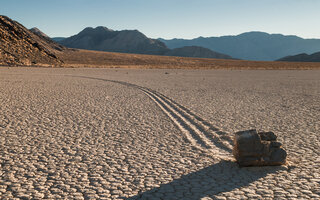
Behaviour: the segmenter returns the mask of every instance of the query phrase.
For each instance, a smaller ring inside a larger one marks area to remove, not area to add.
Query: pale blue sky
[[[287,35],[297,35],[304,38],[320,38],[320,0],[0,0],[0,14],[5,15],[23,24],[28,28],[37,27],[51,37],[62,36],[70,36],[75,34],[87,27],[105,26],[114,30],[133,29],[137,29],[145,34],[149,37],[156,38],[160,37],[168,39],[173,38],[193,38],[201,36],[207,37],[211,36],[234,35],[250,31],[262,31],[270,33],[281,33]]]

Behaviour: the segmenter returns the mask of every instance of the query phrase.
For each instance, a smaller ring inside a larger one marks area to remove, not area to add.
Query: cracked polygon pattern
[[[94,69],[0,68],[0,199],[202,199],[319,199],[319,164],[319,109],[320,101],[319,71],[275,71],[141,70]],[[253,128],[274,131],[288,153],[288,165],[283,167],[239,168],[230,155],[230,141],[233,132]]]

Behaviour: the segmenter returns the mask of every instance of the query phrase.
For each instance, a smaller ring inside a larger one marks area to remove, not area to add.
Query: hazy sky
[[[75,34],[87,27],[105,26],[114,30],[133,29],[137,29],[152,38],[162,37],[167,39],[172,38],[189,38],[228,35],[234,35],[245,32],[252,31],[262,31],[270,33],[281,33],[287,35],[297,35],[304,38],[320,38],[320,0],[0,0],[0,14],[5,15],[21,23],[28,28],[37,27],[51,37],[62,36],[70,36]]]

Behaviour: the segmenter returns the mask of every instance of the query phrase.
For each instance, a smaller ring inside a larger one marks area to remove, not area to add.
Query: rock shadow
[[[259,167],[246,167],[240,168],[237,163],[229,161],[222,161],[218,163],[189,174],[181,176],[179,179],[176,179],[169,183],[160,185],[161,186],[150,190],[142,192],[134,196],[127,198],[121,198],[126,200],[145,199],[163,199],[167,200],[172,199],[200,199],[204,197],[217,195],[219,193],[231,191],[235,189],[247,186],[251,183],[270,174],[275,173],[278,171],[286,170],[286,168],[281,166]]]

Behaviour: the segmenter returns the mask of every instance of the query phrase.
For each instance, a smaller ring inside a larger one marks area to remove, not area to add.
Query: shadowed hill
[[[60,41],[60,45],[61,44],[67,47],[83,49],[114,52],[132,53],[145,54],[154,54],[159,55],[163,54],[169,50],[163,43],[157,40],[150,39],[140,32],[136,30],[114,31],[105,27],[100,26],[92,29],[91,27],[85,29],[76,35],[70,37]]]
[[[310,55],[306,54],[305,53],[292,56],[289,56],[279,59],[279,61],[283,61],[296,62],[320,62],[320,52],[316,52],[316,53]]]
[[[177,48],[167,52],[165,55],[172,56],[189,57],[208,58],[228,59],[232,59],[230,56],[212,51],[209,49],[201,47],[195,46],[187,46],[185,47]]]
[[[50,38],[44,39],[44,36],[40,36],[32,32],[27,29],[22,25],[17,22],[12,20],[5,16],[0,16],[0,65],[23,65],[48,64],[52,65],[61,64],[62,62],[56,55],[57,51],[62,51],[64,47],[62,47],[49,39]]]

